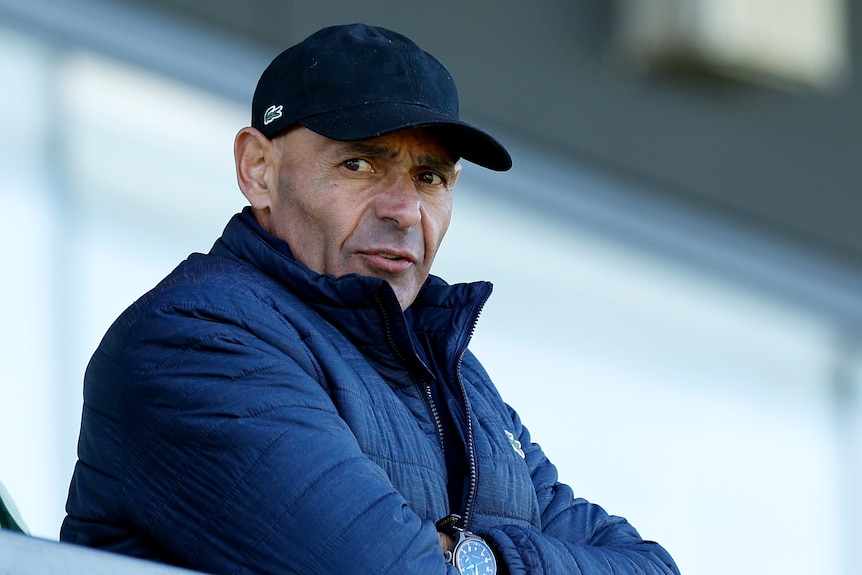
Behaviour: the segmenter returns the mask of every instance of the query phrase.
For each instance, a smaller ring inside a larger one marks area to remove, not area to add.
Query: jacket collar
[[[294,259],[288,244],[265,231],[253,216],[250,208],[246,208],[231,219],[213,250],[217,254],[221,245],[238,258],[250,263],[297,295],[321,316],[340,330],[361,350],[389,367],[427,370],[415,351],[410,329],[427,337],[434,345],[435,351],[452,360],[457,360],[467,348],[480,312],[492,289],[489,281],[450,285],[436,276],[430,276],[408,311],[411,321],[407,320],[390,285],[383,279],[354,274],[338,277],[316,273]]]

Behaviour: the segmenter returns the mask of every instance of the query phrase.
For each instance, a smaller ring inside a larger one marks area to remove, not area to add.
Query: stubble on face
[[[296,259],[317,273],[341,276],[352,273],[384,279],[391,285],[403,310],[412,303],[430,273],[430,268],[451,219],[452,190],[460,169],[436,137],[424,130],[410,130],[356,143],[334,141],[300,127],[276,139],[279,156],[277,193],[270,208],[269,221],[270,232],[289,243]]]

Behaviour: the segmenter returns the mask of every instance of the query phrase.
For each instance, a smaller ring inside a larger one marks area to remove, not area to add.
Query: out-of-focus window
[[[832,381],[838,355],[833,328],[823,319],[631,246],[616,244],[584,230],[555,226],[495,201],[493,189],[460,196],[438,271],[461,280],[483,276],[497,285],[477,330],[473,351],[484,361],[505,399],[512,404],[574,492],[630,520],[644,537],[657,539],[671,550],[684,573],[840,573],[841,520]]]
[[[74,461],[81,405],[81,384],[86,363],[112,320],[191,252],[208,250],[230,216],[246,204],[235,183],[232,154],[233,135],[248,122],[246,106],[89,51],[52,48],[49,43],[0,27],[0,67],[4,75],[4,87],[0,92],[0,202],[6,221],[0,228],[4,280],[0,286],[0,303],[4,328],[0,333],[0,395],[3,399],[0,420],[0,474],[35,535],[56,539]]]

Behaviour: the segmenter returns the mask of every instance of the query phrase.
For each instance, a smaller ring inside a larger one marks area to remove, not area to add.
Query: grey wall
[[[409,2],[390,0],[363,3],[341,0],[307,2],[274,0],[126,0],[226,30],[276,53],[324,25],[360,20],[400,30],[441,59],[459,82],[464,115],[480,123],[484,120],[551,152],[637,182],[645,194],[656,194],[778,236],[802,249],[819,250],[862,270],[862,226],[856,225],[862,202],[856,188],[862,174],[862,98],[860,94],[860,62],[862,15],[855,2],[849,7],[854,72],[849,84],[835,94],[793,94],[714,77],[672,74],[642,79],[614,57],[615,13],[609,0],[527,2],[512,0]]]

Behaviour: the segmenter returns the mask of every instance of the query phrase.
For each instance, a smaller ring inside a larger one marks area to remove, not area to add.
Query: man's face
[[[274,139],[277,181],[267,213],[262,214],[263,225],[274,235],[286,241],[297,259],[316,272],[341,276],[352,273],[386,279],[392,287],[403,310],[412,303],[429,274],[432,263],[450,222],[452,206],[452,190],[460,170],[440,141],[426,130],[407,130],[359,142],[332,141],[301,126]]]

